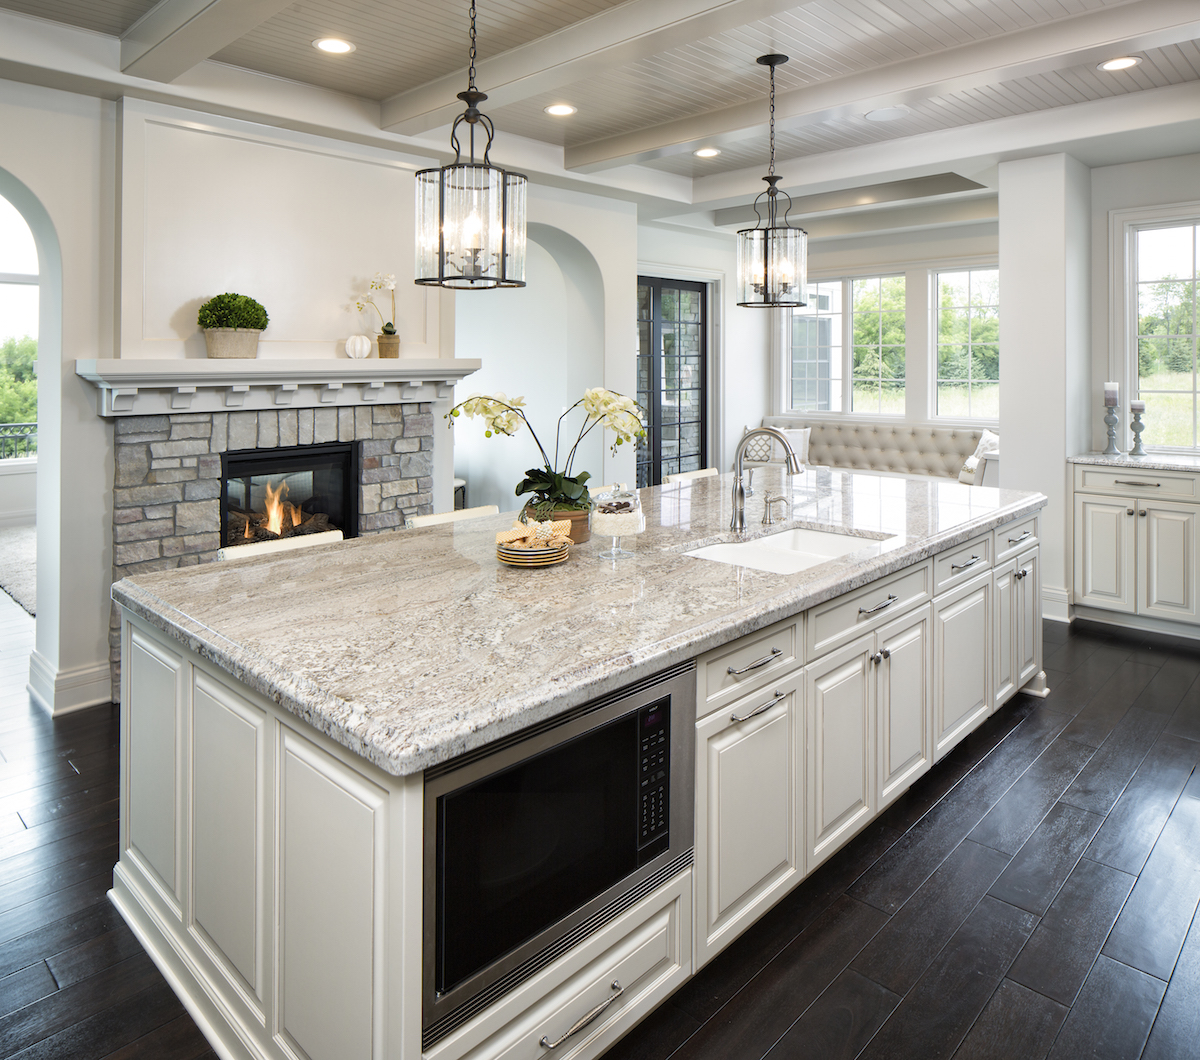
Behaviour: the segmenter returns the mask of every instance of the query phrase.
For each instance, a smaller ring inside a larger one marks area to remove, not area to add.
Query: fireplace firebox
[[[220,525],[222,547],[266,541],[339,529],[346,538],[358,536],[358,442],[349,442],[224,452],[222,458]]]

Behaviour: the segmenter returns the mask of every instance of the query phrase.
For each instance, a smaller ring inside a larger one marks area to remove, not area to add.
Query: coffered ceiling
[[[1060,138],[1039,124],[1039,144],[1070,143],[1077,108],[1096,143],[1104,125],[1094,110],[1128,96],[1146,100],[1151,125],[1158,100],[1178,108],[1195,99],[1195,123],[1173,121],[1180,152],[1199,150],[1200,95],[1178,96],[1200,86],[1200,3],[1191,0],[618,0],[479,0],[478,83],[490,96],[484,107],[504,138],[557,159],[561,174],[611,189],[658,181],[656,195],[677,200],[680,213],[703,203],[726,207],[753,196],[766,159],[767,71],[753,60],[768,51],[792,57],[777,73],[778,158],[788,181],[800,192],[826,191],[837,181],[805,188],[798,167],[846,152],[960,132],[986,144],[981,132],[1008,118],[1063,115]],[[193,84],[216,84],[223,76],[298,83],[367,107],[381,142],[430,146],[445,140],[445,127],[462,108],[455,95],[466,86],[467,0],[0,0],[0,8],[93,33],[111,41],[113,93],[176,99]],[[357,50],[341,56],[319,53],[311,42],[326,35],[347,39]],[[1127,53],[1142,61],[1129,71],[1102,73],[1097,63]],[[569,118],[550,117],[543,108],[563,101],[578,108]],[[880,108],[902,108],[894,121],[871,121],[864,115]],[[692,153],[699,147],[719,147],[719,156],[701,160]],[[1126,110],[1114,126],[1145,127]],[[18,68],[0,59],[0,77]]]

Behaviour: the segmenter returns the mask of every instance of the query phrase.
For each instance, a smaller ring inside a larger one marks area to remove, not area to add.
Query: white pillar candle
[[[1130,403],[1130,408],[1131,412],[1144,412],[1145,408],[1145,402],[1141,400],[1132,400]]]
[[[1105,406],[1114,407],[1119,404],[1119,384],[1115,381],[1108,381],[1104,383],[1104,402]]]

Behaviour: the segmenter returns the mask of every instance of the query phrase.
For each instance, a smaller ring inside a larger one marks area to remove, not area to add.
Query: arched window
[[[30,228],[21,215],[6,199],[0,197],[0,459],[36,455],[37,386],[35,363],[37,354],[39,282],[37,250]]]

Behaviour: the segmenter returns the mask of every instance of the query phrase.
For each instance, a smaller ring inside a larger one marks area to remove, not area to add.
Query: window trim
[[[1118,380],[1122,385],[1124,414],[1118,429],[1123,450],[1133,445],[1128,406],[1138,381],[1137,360],[1137,293],[1133,282],[1136,270],[1136,232],[1144,228],[1192,225],[1200,224],[1200,200],[1109,211],[1109,307],[1108,378]],[[1194,454],[1200,452],[1199,445],[1184,447],[1146,445],[1147,450],[1163,453]],[[1101,384],[1093,379],[1091,389],[1095,404],[1099,404]]]
[[[974,430],[999,427],[1000,419],[943,417],[936,416],[937,331],[935,279],[937,273],[964,269],[999,268],[998,253],[896,262],[846,270],[809,270],[809,284],[899,275],[906,276],[906,393],[905,412],[901,417],[894,414],[816,411],[812,412],[794,411],[790,408],[790,309],[775,309],[775,326],[771,328],[772,384],[771,405],[773,417],[793,421],[800,425],[819,422],[841,423],[873,422]],[[923,292],[924,306],[914,306],[912,295],[916,286]],[[921,353],[916,366],[911,356],[914,348]],[[843,362],[843,375],[850,366]]]

